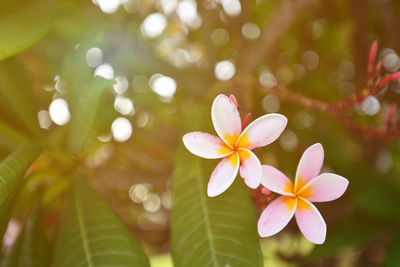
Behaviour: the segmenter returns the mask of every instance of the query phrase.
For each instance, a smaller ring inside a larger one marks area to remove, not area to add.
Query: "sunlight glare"
[[[135,111],[134,108],[132,100],[130,98],[122,96],[118,96],[115,98],[114,105],[114,109],[122,115],[133,115]]]
[[[222,6],[225,13],[230,16],[238,16],[241,12],[241,5],[239,1],[240,0],[222,0]]]
[[[89,49],[86,54],[86,60],[88,65],[93,68],[98,66],[102,63],[103,59],[103,54],[101,49],[97,47],[93,47]]]
[[[129,120],[123,117],[119,117],[114,120],[111,127],[111,130],[114,140],[118,142],[124,142],[126,141],[131,137],[133,130],[131,123]]]
[[[171,97],[175,94],[177,87],[176,81],[172,78],[161,74],[154,74],[150,79],[149,85],[154,92],[163,97]]]
[[[119,7],[120,3],[120,1],[118,0],[97,0],[97,2],[102,12],[107,14],[111,14],[117,11]]]
[[[49,113],[50,117],[54,123],[61,126],[66,124],[69,122],[70,118],[70,114],[68,104],[65,100],[61,98],[57,98],[52,101],[49,107]]]
[[[228,60],[222,60],[224,61],[217,62],[215,66],[214,73],[217,79],[222,81],[226,81],[232,78],[234,75],[236,71],[235,65],[234,65],[232,61]]]
[[[116,76],[115,79],[116,83],[113,85],[113,89],[116,94],[119,95],[123,94],[128,90],[129,84],[128,79],[124,76]]]
[[[167,25],[167,20],[163,14],[159,13],[154,13],[149,15],[148,15],[143,22],[141,26],[141,30],[142,34],[146,37],[153,38],[155,38],[161,35],[165,29]]]
[[[97,67],[94,72],[94,76],[98,76],[102,77],[106,79],[113,79],[114,77],[114,71],[113,67],[109,64],[108,63],[104,63]]]

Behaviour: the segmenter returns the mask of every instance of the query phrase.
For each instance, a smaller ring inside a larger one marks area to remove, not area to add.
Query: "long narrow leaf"
[[[113,80],[109,80],[99,77],[95,77],[89,87],[82,92],[82,96],[79,101],[78,105],[75,105],[75,110],[72,111],[72,120],[70,126],[70,130],[69,134],[68,145],[71,151],[78,153],[82,148],[90,132],[94,123],[95,119],[101,100],[103,94],[105,89],[115,83]]]
[[[259,239],[256,229],[256,224],[254,208],[250,200],[249,193],[243,182],[239,179],[223,194],[214,198],[209,198],[206,193],[206,185],[212,170],[209,164],[203,166],[204,160],[189,153],[182,144],[178,150],[173,177],[173,202],[171,227],[172,235],[172,248],[174,263],[176,267],[185,266],[195,267],[212,266],[263,266],[263,260]],[[199,121],[202,116],[192,119],[192,129],[198,129]],[[210,164],[215,166],[216,162]]]
[[[6,158],[0,165],[0,239],[1,241],[6,229],[17,190],[23,176],[33,160],[37,157],[40,152],[39,146],[28,144],[22,146]]]
[[[32,162],[38,155],[40,151],[40,147],[37,145],[27,144],[22,146],[15,151],[6,158],[0,165],[0,206],[2,206],[5,201],[15,193],[22,178],[25,172]]]
[[[104,266],[149,266],[148,260],[139,244],[112,211],[104,202],[86,183],[81,176],[75,175],[72,177],[73,183],[73,189],[64,211],[58,233],[52,264],[54,267],[87,266],[91,267]]]

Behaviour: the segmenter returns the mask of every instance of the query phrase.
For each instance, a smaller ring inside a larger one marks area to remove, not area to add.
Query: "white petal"
[[[238,154],[236,153],[222,159],[216,167],[211,175],[208,185],[207,192],[209,197],[213,197],[218,195],[226,191],[233,182],[237,175],[240,163]]]
[[[260,184],[262,171],[261,170],[261,164],[257,157],[254,153],[250,151],[245,149],[241,149],[240,151],[239,149],[239,154],[241,163],[239,171],[240,171],[240,175],[244,180],[247,186],[253,189],[257,188]]]
[[[276,193],[289,196],[293,195],[293,185],[292,181],[288,178],[282,172],[275,168],[271,166],[267,165],[262,165],[262,173],[261,184],[268,189]]]
[[[220,138],[210,134],[202,132],[190,132],[192,133],[185,134],[182,139],[185,146],[190,152],[200,157],[211,159],[221,158],[233,153],[231,149],[228,147],[226,145]]]
[[[327,173],[323,173],[310,181],[299,193],[302,197],[312,202],[322,202],[331,201],[337,199],[343,195],[347,188],[349,181],[345,178],[341,176],[335,174]]]
[[[271,143],[277,139],[281,134],[285,128],[287,124],[287,119],[284,115],[272,113],[261,117],[250,123],[242,133],[239,138],[237,145],[241,148],[246,148],[251,150],[257,147],[262,147],[267,145]]]
[[[298,202],[296,211],[295,216],[297,223],[301,231],[306,238],[311,242],[316,244],[320,244],[324,243],[326,236],[326,225],[324,220],[321,215],[317,209],[313,204],[302,198],[298,198]]]
[[[290,197],[286,196],[281,196],[270,203],[262,213],[259,219],[258,224],[258,231],[261,237],[266,237],[271,236],[281,231],[289,222],[293,216],[296,209],[297,202],[297,198]]]
[[[212,119],[214,127],[217,133],[225,142],[227,144],[233,148],[241,131],[241,122],[240,115],[235,104],[226,96],[220,93],[215,99],[212,106]]]
[[[322,146],[320,143],[316,143],[308,148],[303,154],[298,166],[296,173],[295,184],[295,188],[297,192],[299,190],[319,174],[323,164],[324,158],[324,151]]]

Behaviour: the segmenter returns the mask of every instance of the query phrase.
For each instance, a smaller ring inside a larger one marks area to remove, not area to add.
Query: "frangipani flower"
[[[224,95],[220,94],[215,99],[212,106],[212,121],[215,129],[219,137],[203,132],[192,132],[183,136],[183,140],[184,144],[189,151],[197,156],[209,159],[222,159],[211,175],[207,190],[208,196],[212,197],[223,193],[233,182],[239,171],[246,184],[251,188],[257,188],[260,184],[262,171],[260,162],[255,154],[251,150],[255,148],[265,146],[271,143],[277,139],[285,128],[288,120],[283,115],[277,114],[271,114],[265,115],[257,119],[250,124],[243,130],[240,116],[235,101],[235,97],[230,98]]]
[[[324,152],[322,145],[318,143],[308,148],[304,153],[300,161],[298,166],[294,185],[283,173],[273,167],[266,165],[262,166],[262,175],[261,184],[271,191],[282,195],[270,203],[260,216],[258,223],[258,231],[261,237],[266,237],[274,235],[284,228],[294,215],[299,227],[304,236],[310,241],[317,244],[321,244],[325,241],[326,233],[326,225],[321,215],[315,206],[310,202],[323,202],[335,200],[341,196],[347,188],[349,181],[345,178],[335,174],[327,173],[319,174],[323,164]]]

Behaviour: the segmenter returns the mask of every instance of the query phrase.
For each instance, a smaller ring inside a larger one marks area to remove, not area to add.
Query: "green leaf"
[[[72,178],[73,188],[64,210],[59,228],[53,257],[52,266],[62,267],[79,266],[87,266],[91,267],[102,266],[149,266],[148,260],[139,244],[113,212],[105,203],[86,183],[83,178],[75,174]]]
[[[49,247],[45,237],[41,220],[40,209],[40,200],[38,196],[34,201],[30,213],[25,221],[24,226],[20,234],[8,253],[3,259],[1,263],[1,267],[23,267],[28,266],[35,267],[48,266],[49,256]]]
[[[385,262],[385,266],[388,267],[395,267],[400,266],[400,234],[397,234],[397,235],[394,239],[389,245],[388,249],[387,250],[387,254]]]
[[[31,82],[27,76],[24,68],[19,61],[13,58],[0,62],[0,101],[1,117],[5,118],[9,124],[17,124],[16,127],[19,127],[18,123],[22,125],[24,129],[20,129],[24,131],[28,130],[34,137],[38,138],[41,136],[37,116],[37,107]]]
[[[249,192],[241,179],[237,178],[233,185],[225,192],[219,196],[211,198],[206,195],[206,184],[216,163],[208,161],[212,165],[202,165],[207,161],[190,154],[182,144],[178,150],[173,177],[173,205],[171,217],[172,248],[174,263],[176,267],[185,266],[195,267],[212,266],[263,266],[263,258],[258,235],[256,229],[255,211],[249,196]],[[191,120],[192,124],[191,130],[199,130],[201,117],[205,113],[200,112]]]
[[[23,176],[24,176],[25,172],[30,165],[33,161],[38,155],[40,151],[40,147],[37,145],[27,144],[22,146],[16,150],[5,159],[0,165],[0,208],[8,198],[13,196],[17,190]]]
[[[79,103],[78,100],[82,94],[84,85],[90,83],[93,79],[93,69],[87,65],[86,56],[87,52],[91,47],[98,46],[102,47],[104,40],[104,32],[108,25],[104,23],[100,22],[93,25],[92,24],[76,42],[80,42],[77,48],[70,47],[70,51],[63,60],[62,72],[60,77],[66,81],[67,93],[67,100],[73,111]]]
[[[35,1],[11,1],[11,3],[4,3],[0,16],[0,60],[1,60],[18,53],[37,42],[45,34],[49,27],[52,19],[55,1],[47,0],[39,0]]]
[[[89,88],[82,88],[82,95],[79,102],[75,107],[75,110],[72,110],[72,118],[70,126],[70,130],[69,134],[68,145],[71,151],[78,153],[82,148],[93,126],[96,116],[98,110],[100,105],[101,99],[105,89],[116,82],[113,80],[109,80],[99,77],[95,77],[91,84],[90,84]]]
[[[0,239],[1,241],[7,227],[8,221],[10,217],[15,198],[18,191],[18,187],[27,169],[30,165],[33,160],[37,157],[40,152],[40,148],[35,145],[28,144],[22,146],[15,151],[6,158],[0,165]]]

